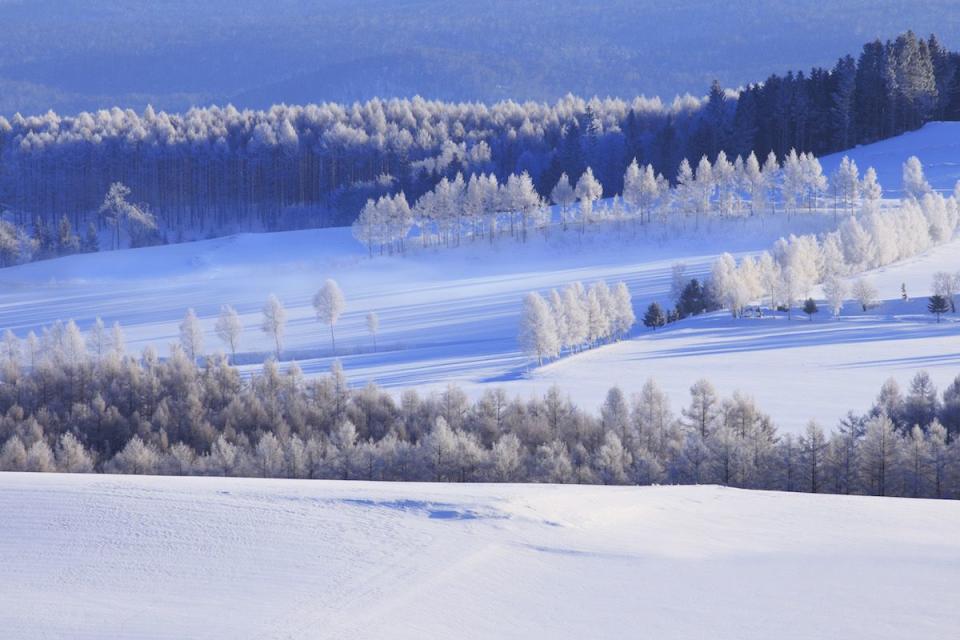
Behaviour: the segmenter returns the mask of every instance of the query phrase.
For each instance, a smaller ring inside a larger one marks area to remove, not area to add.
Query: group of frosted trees
[[[5,337],[0,352],[0,470],[474,482],[479,481],[632,484],[671,483],[719,483],[731,486],[798,491],[960,498],[960,378],[939,394],[926,374],[918,374],[903,394],[894,382],[885,383],[875,406],[862,416],[848,415],[831,434],[812,423],[801,436],[779,433],[770,418],[745,394],[722,397],[703,379],[691,386],[689,402],[676,414],[655,382],[649,380],[630,395],[613,387],[597,414],[580,410],[555,386],[542,396],[521,401],[493,388],[472,402],[455,386],[423,398],[411,389],[396,397],[371,385],[352,390],[338,362],[328,375],[307,379],[294,364],[284,372],[270,359],[259,373],[244,377],[221,356],[206,358],[201,368],[178,347],[164,360],[148,349],[138,356],[127,355],[121,340],[100,329],[101,337],[85,341],[69,323],[50,328],[33,341]]]
[[[589,166],[574,181],[564,172],[547,194],[539,194],[529,173],[512,174],[501,184],[495,174],[473,174],[466,180],[461,172],[452,179],[444,178],[410,207],[404,193],[368,200],[353,226],[354,236],[373,252],[402,250],[404,240],[414,228],[421,242],[457,246],[465,239],[490,239],[504,234],[525,241],[529,232],[556,224],[565,230],[572,226],[583,234],[588,228],[606,229],[601,223],[646,223],[691,217],[761,215],[781,209],[789,213],[804,209],[822,208],[832,193],[834,210],[840,206],[851,210],[862,203],[870,212],[877,209],[882,192],[872,167],[861,181],[856,164],[845,157],[835,175],[826,177],[818,160],[811,154],[798,154],[792,149],[781,165],[771,151],[762,165],[754,153],[730,161],[722,150],[712,162],[704,155],[695,168],[684,158],[673,185],[650,164],[640,165],[635,158],[622,176],[622,192],[600,205],[605,189]]]
[[[328,278],[313,297],[313,305],[317,320],[330,328],[331,350],[336,351],[335,329],[338,321],[345,308],[345,298],[336,281]],[[274,294],[270,294],[261,310],[260,329],[269,339],[273,346],[274,355],[279,358],[283,350],[287,319],[286,310],[281,300]],[[243,338],[244,326],[238,311],[232,305],[222,305],[214,325],[214,331],[231,360],[235,360]],[[194,309],[189,308],[179,326],[179,341],[177,345],[191,362],[206,356],[204,345],[205,332]],[[376,335],[379,330],[379,319],[375,311],[370,311],[367,317],[367,326],[375,345]]]
[[[297,106],[278,105],[264,111],[239,110],[231,106],[198,108],[177,115],[148,108],[142,113],[116,108],[64,117],[54,113],[0,119],[0,203],[18,226],[26,228],[40,215],[52,226],[65,214],[76,228],[97,221],[97,208],[110,185],[120,181],[155,214],[162,230],[174,237],[240,229],[271,229],[350,224],[368,199],[405,193],[413,199],[460,172],[466,175],[494,174],[502,181],[525,170],[542,186],[564,171],[582,173],[582,165],[592,164],[607,177],[624,170],[624,141],[641,128],[654,130],[668,125],[676,139],[688,139],[701,119],[700,109],[705,100],[688,96],[665,105],[660,99],[585,99],[568,96],[551,105],[540,103],[449,103],[420,99],[376,99],[350,105],[328,103]]]
[[[861,214],[846,217],[837,230],[821,235],[790,236],[777,241],[772,249],[756,257],[747,257],[738,262],[729,254],[722,255],[712,266],[711,288],[719,303],[738,316],[749,303],[760,300],[768,303],[770,308],[790,308],[808,296],[813,286],[822,283],[827,300],[834,314],[838,314],[848,296],[857,300],[865,311],[875,302],[876,293],[865,279],[857,280],[848,291],[843,278],[914,256],[936,245],[952,239],[960,222],[957,195],[946,197],[932,191],[923,178],[919,163],[912,159],[904,165],[906,196],[898,207],[881,210],[865,205]]]
[[[636,320],[632,304],[632,298],[626,283],[618,282],[612,289],[602,280],[587,288],[578,282],[567,286],[562,291],[552,290],[547,300],[537,292],[531,292],[524,298],[520,319],[519,344],[524,353],[536,359],[540,366],[544,360],[559,356],[563,351],[574,352],[627,336]]]

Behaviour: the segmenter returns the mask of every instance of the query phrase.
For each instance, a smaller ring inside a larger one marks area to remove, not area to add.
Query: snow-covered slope
[[[600,398],[614,382],[626,391],[637,391],[645,378],[654,378],[669,395],[676,410],[686,402],[691,381],[705,376],[726,396],[738,390],[754,397],[761,409],[771,414],[780,428],[797,433],[812,419],[829,428],[850,410],[861,412],[869,408],[885,379],[892,377],[905,386],[918,370],[927,370],[940,390],[960,374],[960,321],[948,313],[939,324],[926,310],[934,271],[960,271],[960,241],[955,241],[914,259],[871,272],[867,278],[878,290],[883,303],[865,314],[853,300],[847,303],[839,319],[833,319],[824,304],[812,321],[797,309],[791,322],[784,316],[733,320],[726,311],[697,317],[639,337],[544,366],[512,386],[528,393],[542,393],[555,384],[581,398]],[[910,301],[901,300],[901,286],[906,286]]]
[[[624,487],[388,484],[346,482],[0,474],[0,636],[19,639],[258,638],[610,638],[617,637],[749,639],[866,638],[953,638],[960,623],[957,576],[960,571],[960,505],[953,502],[751,492],[711,487]]]
[[[22,337],[56,320],[75,319],[83,330],[97,317],[123,323],[131,352],[151,344],[163,355],[178,338],[178,325],[188,307],[195,307],[205,329],[205,353],[224,349],[212,329],[221,304],[233,304],[240,312],[245,328],[237,361],[249,369],[257,369],[274,345],[260,330],[262,306],[270,292],[278,295],[287,307],[289,320],[282,362],[297,361],[308,375],[327,372],[333,360],[327,328],[316,322],[310,300],[325,278],[337,278],[349,302],[337,330],[338,356],[354,386],[371,381],[393,389],[415,387],[426,392],[456,382],[474,396],[496,384],[523,396],[542,392],[554,382],[588,409],[599,405],[609,387],[617,383],[628,393],[638,390],[647,378],[658,379],[677,410],[687,401],[689,385],[703,376],[713,381],[724,394],[739,390],[753,395],[782,428],[798,432],[812,417],[828,427],[849,410],[865,410],[887,376],[905,383],[921,368],[929,369],[940,388],[960,372],[960,353],[954,345],[959,326],[951,321],[938,326],[923,308],[935,270],[960,271],[960,241],[868,275],[888,303],[868,315],[849,307],[840,321],[831,321],[825,309],[812,322],[771,320],[731,322],[723,313],[682,322],[654,335],[638,326],[632,340],[565,359],[535,371],[516,345],[521,301],[526,292],[564,286],[574,281],[623,280],[629,284],[638,318],[650,300],[668,301],[671,264],[685,261],[690,276],[702,275],[720,252],[751,253],[768,248],[780,234],[819,231],[834,225],[833,216],[805,214],[774,219],[712,222],[709,231],[679,240],[625,228],[620,234],[557,234],[523,244],[507,240],[453,249],[415,249],[409,256],[370,258],[345,228],[229,237],[186,244],[76,256],[0,270],[0,330],[9,328]],[[875,165],[888,193],[899,186],[902,161],[913,153],[925,161],[930,181],[938,189],[951,190],[960,170],[951,157],[960,150],[960,123],[936,123],[907,135],[850,151],[862,169]],[[377,353],[366,328],[365,315],[373,309],[381,316]],[[916,302],[904,305],[899,298],[902,283]],[[825,169],[831,172],[839,157],[824,159]]]
[[[687,262],[691,276],[702,274],[721,251],[754,251],[768,246],[786,229],[819,229],[831,222],[823,216],[803,219],[715,223],[708,240],[667,241],[625,228],[620,238],[569,233],[522,244],[509,240],[455,249],[414,251],[410,256],[369,259],[345,228],[232,237],[187,244],[77,256],[0,270],[0,330],[10,328],[21,337],[57,320],[75,319],[83,330],[99,315],[109,324],[120,320],[127,334],[129,350],[137,352],[149,344],[166,354],[168,345],[178,340],[178,325],[188,307],[195,307],[206,332],[205,349],[208,353],[224,349],[212,330],[221,304],[233,304],[241,314],[245,327],[238,360],[257,367],[274,345],[260,330],[262,306],[271,292],[277,294],[287,306],[289,322],[282,361],[297,360],[308,374],[328,371],[333,358],[327,328],[316,321],[310,299],[327,277],[337,278],[347,298],[347,310],[337,327],[337,354],[355,385],[371,381],[390,387],[441,386],[454,382],[479,388],[522,378],[531,362],[519,352],[517,338],[521,301],[526,292],[564,286],[575,281],[625,280],[630,287],[638,315],[651,300],[667,300],[672,263]],[[378,311],[381,327],[376,354],[364,319],[370,309]],[[603,397],[592,394],[578,397],[593,406]]]
[[[826,156],[820,160],[825,173],[829,175],[833,173],[845,155],[856,161],[862,176],[869,166],[875,167],[886,197],[899,198],[902,193],[902,164],[911,156],[916,156],[922,161],[927,178],[932,187],[949,195],[960,178],[960,122],[932,122],[915,131],[883,141],[867,145],[863,145],[847,151]]]

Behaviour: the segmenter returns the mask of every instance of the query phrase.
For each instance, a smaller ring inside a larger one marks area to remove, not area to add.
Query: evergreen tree
[[[930,297],[927,307],[929,312],[936,315],[937,321],[939,324],[941,317],[941,315],[950,311],[950,306],[947,300],[941,295],[935,294]]]
[[[643,322],[645,326],[654,330],[665,325],[666,323],[666,318],[661,306],[656,302],[652,302],[648,307],[643,318]]]

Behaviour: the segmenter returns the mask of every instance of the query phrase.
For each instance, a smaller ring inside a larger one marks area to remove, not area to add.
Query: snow
[[[878,179],[884,190],[885,197],[899,198],[902,194],[902,165],[910,156],[917,156],[923,164],[927,180],[933,188],[947,195],[952,194],[954,186],[960,178],[960,122],[931,122],[917,130],[877,143],[859,146],[853,149],[823,157],[821,163],[824,173],[829,176],[837,169],[843,156],[847,156],[856,161],[861,179],[869,166],[873,166],[877,171]]]
[[[918,370],[926,370],[940,390],[960,374],[960,321],[948,313],[939,324],[926,308],[934,271],[960,272],[960,240],[935,248],[923,256],[868,273],[866,277],[877,289],[883,304],[865,313],[852,300],[846,304],[839,319],[833,319],[824,303],[811,321],[797,308],[790,322],[783,313],[776,317],[733,319],[724,311],[673,324],[665,329],[545,366],[518,384],[528,393],[541,393],[554,384],[582,399],[595,398],[596,405],[613,383],[628,391],[638,391],[646,378],[654,378],[670,398],[675,412],[689,400],[688,388],[699,378],[709,379],[723,396],[739,390],[755,398],[761,410],[770,413],[782,430],[799,434],[811,418],[829,429],[850,410],[861,412],[868,409],[886,378],[894,377],[904,387]],[[901,284],[913,298],[906,302],[901,299]]]
[[[647,378],[655,378],[667,393],[676,412],[688,401],[688,389],[698,378],[709,378],[724,395],[737,390],[753,395],[783,430],[798,432],[812,418],[829,428],[849,410],[866,410],[888,376],[905,385],[918,369],[927,369],[941,389],[960,371],[954,317],[938,326],[923,307],[935,270],[960,271],[958,241],[868,275],[887,303],[864,315],[849,305],[840,321],[831,320],[825,306],[810,324],[804,318],[731,321],[723,312],[682,322],[654,334],[638,326],[630,340],[536,367],[518,348],[519,316],[524,295],[578,281],[627,282],[638,318],[651,300],[667,304],[672,264],[685,262],[690,276],[704,275],[720,252],[747,254],[767,249],[780,234],[820,231],[834,226],[834,215],[800,213],[789,218],[705,221],[697,232],[688,227],[679,239],[655,230],[578,234],[553,231],[546,241],[538,236],[524,244],[507,239],[450,249],[414,248],[408,256],[368,257],[346,228],[235,236],[170,246],[73,256],[0,270],[0,329],[11,329],[21,337],[55,321],[75,319],[85,331],[99,314],[107,324],[122,322],[133,353],[150,344],[163,355],[178,338],[178,326],[188,306],[195,308],[205,332],[205,353],[224,349],[212,330],[221,305],[232,304],[245,326],[237,361],[247,372],[256,370],[273,349],[273,340],[261,331],[261,309],[272,292],[284,302],[289,320],[282,359],[284,366],[296,360],[308,376],[322,374],[339,357],[353,386],[374,382],[389,389],[415,388],[426,393],[457,383],[474,397],[495,385],[524,398],[555,384],[589,410],[600,404],[610,386],[618,383],[628,394],[639,389]],[[862,170],[874,164],[888,193],[900,183],[901,162],[914,153],[922,158],[933,187],[949,192],[960,171],[951,159],[960,146],[960,123],[935,123],[903,136],[850,151]],[[332,353],[328,328],[316,321],[311,299],[327,277],[337,280],[347,299],[347,309],[336,328],[338,352]],[[381,319],[376,353],[365,320],[371,310]],[[901,283],[916,302],[900,303]],[[824,158],[825,170],[832,171],[840,156]]]
[[[523,485],[460,485],[26,474],[0,474],[0,539],[0,628],[5,636],[25,640],[56,637],[85,638],[562,638],[613,637],[779,639],[822,637],[952,638],[960,619],[957,608],[960,511],[953,502],[744,491],[714,487],[626,487]]]
[[[711,222],[710,246],[704,246],[705,228],[678,241],[624,229],[621,237],[570,232],[522,244],[509,239],[452,249],[416,249],[410,256],[366,258],[366,251],[351,238],[348,228],[268,234],[250,234],[193,243],[75,256],[0,270],[0,328],[10,328],[21,337],[55,321],[73,319],[86,331],[98,314],[109,325],[118,320],[125,328],[128,350],[136,353],[149,344],[163,354],[178,340],[179,326],[188,307],[194,307],[204,330],[206,353],[224,349],[212,330],[221,304],[233,304],[246,327],[237,360],[255,370],[273,349],[273,340],[260,330],[262,306],[274,292],[286,305],[288,321],[283,362],[297,361],[308,375],[328,372],[333,359],[328,328],[316,320],[311,298],[327,277],[336,278],[347,299],[347,308],[337,327],[337,354],[355,385],[373,381],[389,388],[436,389],[453,381],[477,393],[494,383],[523,392],[531,361],[520,353],[517,338],[522,300],[527,292],[604,279],[611,285],[622,279],[629,285],[638,316],[651,300],[667,300],[673,262],[687,262],[691,276],[704,275],[720,250],[751,252],[768,246],[787,229],[819,230],[830,224],[830,216],[815,216],[800,220]],[[367,331],[366,314],[372,310],[381,318],[376,353]],[[592,393],[579,398],[592,406],[603,398]]]

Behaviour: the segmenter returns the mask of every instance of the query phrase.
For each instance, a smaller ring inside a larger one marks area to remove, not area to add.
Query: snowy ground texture
[[[957,577],[960,572],[960,505],[954,502],[741,491],[716,487],[605,487],[530,485],[441,485],[200,478],[161,478],[0,473],[0,628],[4,637],[21,639],[256,638],[714,638],[718,639],[897,638],[954,639],[960,620]]]
[[[669,395],[675,411],[687,402],[690,384],[706,376],[726,395],[738,389],[754,397],[785,431],[800,431],[811,418],[830,428],[846,411],[868,409],[882,382],[892,374],[904,385],[918,369],[927,369],[941,388],[960,372],[959,324],[950,320],[938,326],[924,308],[935,270],[960,271],[960,241],[867,275],[887,302],[865,315],[850,306],[838,322],[823,309],[811,324],[802,318],[731,321],[724,312],[679,323],[654,335],[639,325],[630,340],[535,368],[518,350],[517,336],[522,297],[528,292],[564,286],[574,281],[627,281],[638,317],[650,301],[668,302],[671,264],[685,261],[691,276],[703,274],[720,252],[751,253],[767,249],[780,234],[819,231],[834,226],[829,212],[762,220],[714,221],[666,240],[662,233],[626,228],[619,233],[578,235],[574,230],[521,244],[510,240],[453,249],[416,249],[409,256],[369,258],[347,228],[237,236],[186,244],[69,257],[0,270],[0,329],[10,328],[21,337],[54,321],[75,319],[85,331],[97,316],[123,324],[132,353],[152,344],[162,355],[178,336],[178,325],[188,307],[195,307],[206,333],[206,353],[224,349],[212,330],[221,304],[233,304],[241,314],[245,329],[238,361],[255,370],[273,347],[271,339],[260,331],[261,307],[270,293],[276,293],[287,307],[289,321],[282,361],[297,361],[308,375],[327,372],[333,359],[327,328],[316,322],[310,298],[326,278],[337,278],[347,298],[347,311],[337,328],[337,354],[354,386],[373,381],[386,388],[431,391],[456,382],[474,396],[495,385],[524,397],[543,392],[554,382],[586,409],[600,405],[609,387],[617,383],[629,394],[654,377]],[[917,132],[852,151],[862,170],[874,163],[885,186],[899,189],[901,162],[914,153],[926,162],[929,179],[936,188],[951,191],[960,169],[953,159],[960,151],[960,123],[934,123]],[[374,353],[364,319],[371,309],[380,315],[379,351]],[[913,302],[900,302],[900,284],[905,284]],[[840,158],[824,158],[825,170],[831,171]]]

